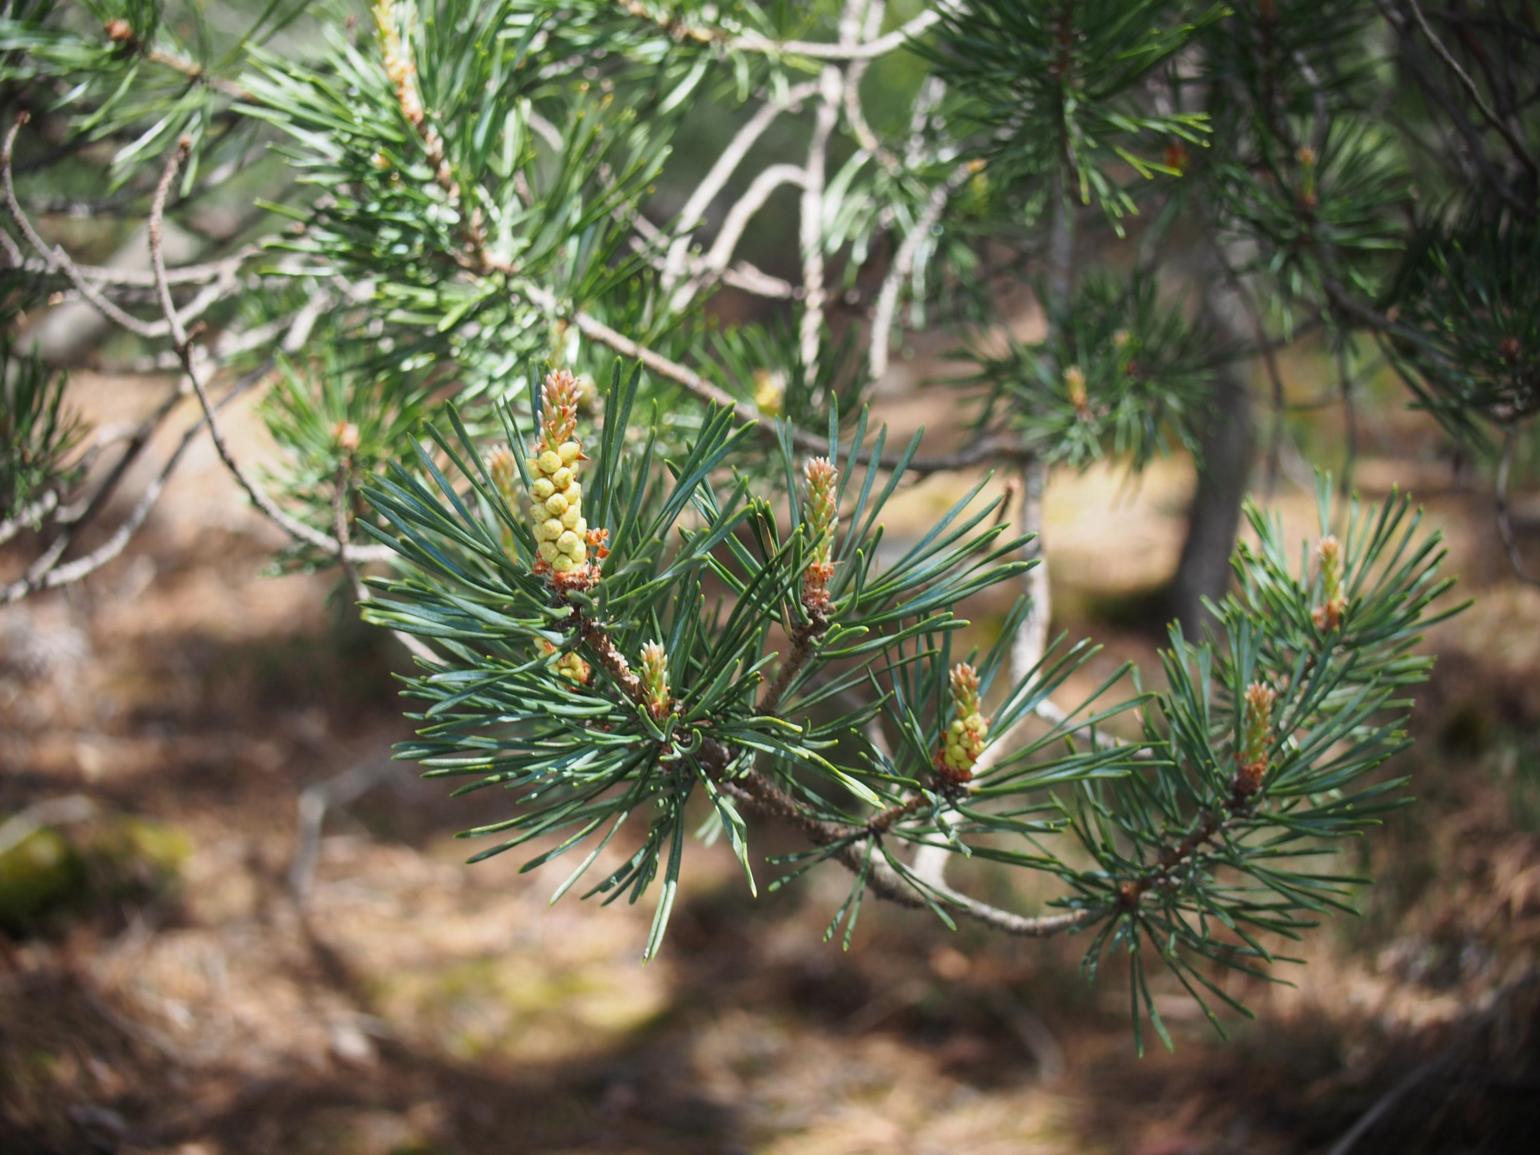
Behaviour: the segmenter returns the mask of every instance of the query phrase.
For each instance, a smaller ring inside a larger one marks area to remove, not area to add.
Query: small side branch
[[[883,377],[888,367],[892,337],[899,301],[904,285],[909,280],[921,248],[932,240],[932,234],[953,195],[977,170],[970,164],[964,164],[955,169],[932,193],[920,215],[900,244],[891,266],[882,283],[873,315],[868,354],[868,376],[873,382]]]
[[[316,530],[285,512],[257,484],[238,463],[221,431],[204,381],[203,352],[191,339],[174,306],[164,258],[164,215],[170,188],[187,154],[189,143],[184,138],[168,158],[152,200],[148,230],[151,262],[161,306],[170,329],[176,354],[204,413],[210,437],[221,460],[255,507],[293,538],[341,558],[359,561],[387,560],[393,553],[385,546],[369,547],[346,546],[331,535]]]
[[[1495,112],[1482,95],[1478,86],[1433,30],[1417,0],[1407,0],[1408,6],[1421,30],[1435,52],[1455,75],[1484,119],[1498,132],[1514,155],[1529,173],[1532,180],[1540,180],[1540,168],[1522,140],[1507,122]]]
[[[887,863],[874,857],[868,863],[863,846],[865,838],[881,836],[864,828],[854,830],[822,823],[805,812],[797,803],[757,771],[728,781],[730,791],[761,815],[778,818],[801,830],[815,846],[836,847],[832,856],[853,873],[866,872],[868,890],[880,898],[912,909],[926,905],[912,883]],[[1105,916],[1107,908],[1089,907],[1050,915],[1026,916],[994,907],[946,887],[924,884],[947,907],[998,932],[1019,937],[1046,938],[1079,929]]]
[[[840,101],[844,86],[840,68],[829,66],[824,68],[820,80],[820,98],[803,173],[799,223],[799,244],[802,262],[803,309],[799,324],[799,352],[808,381],[817,380],[826,297],[822,218],[830,137],[838,119]]]
[[[798,624],[792,631],[792,646],[788,656],[762,698],[757,712],[763,715],[775,715],[785,694],[794,679],[814,653],[816,640],[827,629],[827,619],[821,612],[813,612],[806,623]]]
[[[585,311],[565,305],[548,289],[531,281],[514,280],[509,283],[510,291],[542,310],[571,322],[583,335],[640,364],[649,371],[680,386],[703,402],[730,410],[739,421],[754,426],[765,436],[778,439],[781,427],[750,404],[739,401],[694,370],[636,342]],[[915,476],[962,469],[984,463],[1025,460],[1026,456],[1017,439],[1003,433],[985,435],[957,452],[933,457],[916,457],[907,464],[906,471]],[[827,452],[827,438],[799,429],[792,430],[793,446],[809,453]],[[899,458],[894,453],[876,460],[881,468],[893,468]],[[855,452],[853,459],[864,464],[873,460],[868,450]]]
[[[1498,531],[1514,573],[1521,581],[1540,587],[1540,576],[1530,572],[1524,561],[1515,529],[1512,522],[1509,500],[1510,476],[1517,432],[1516,427],[1510,427],[1505,434],[1494,485],[1495,511]]]

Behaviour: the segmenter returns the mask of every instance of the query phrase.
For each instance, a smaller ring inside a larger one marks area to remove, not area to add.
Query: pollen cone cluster
[[[575,431],[580,386],[570,372],[560,369],[548,375],[544,384],[541,432],[529,455],[531,522],[538,552],[537,572],[551,572],[558,585],[583,586],[591,583],[596,572],[590,562],[591,548],[596,560],[603,555],[602,534],[590,534],[582,509],[581,465],[586,459]]]
[[[556,646],[549,642],[540,641],[541,651],[551,657],[551,666],[561,676],[576,685],[585,685],[589,683],[592,672],[590,664],[575,652],[570,651],[559,653]]]
[[[950,672],[950,687],[953,718],[944,735],[943,748],[936,754],[935,769],[945,781],[960,785],[972,779],[973,768],[983,751],[989,730],[989,720],[982,715],[980,705],[980,681],[977,673],[969,663],[958,663]]]

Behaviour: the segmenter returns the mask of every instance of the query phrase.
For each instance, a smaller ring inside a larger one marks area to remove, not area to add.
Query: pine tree
[[[1145,976],[1166,968],[1219,1024],[1223,968],[1270,975],[1280,947],[1357,893],[1323,853],[1403,801],[1402,780],[1374,773],[1403,746],[1421,632],[1448,613],[1439,547],[1405,496],[1367,507],[1320,482],[1320,530],[1302,551],[1257,507],[1225,576],[1190,579],[1212,601],[1173,629],[1152,689],[1123,671],[1073,707],[1059,700],[1095,647],[1050,637],[1038,507],[1049,474],[1113,458],[1135,471],[1174,447],[1200,453],[1192,574],[1230,551],[1250,458],[1271,485],[1289,415],[1275,354],[1306,337],[1325,339],[1349,416],[1380,357],[1454,440],[1492,464],[1502,491],[1540,404],[1540,288],[1535,279],[1537,94],[1524,84],[1535,38],[1523,15],[1347,0],[937,0],[931,4],[501,0],[230,4],[220,17],[163,0],[9,0],[0,23],[7,321],[60,301],[84,301],[141,345],[144,366],[179,370],[202,411],[121,523],[90,552],[78,543],[177,404],[174,392],[116,449],[71,419],[65,376],[7,343],[0,541],[22,535],[30,560],[5,602],[81,580],[123,551],[194,439],[208,435],[256,508],[287,531],[286,566],[340,568],[367,618],[395,633],[414,657],[407,692],[419,734],[399,754],[488,798],[479,859],[521,851],[525,869],[574,863],[555,890],[656,905],[648,956],[660,949],[695,824],[729,843],[751,890],[824,868],[849,872],[850,890],[827,930],[848,944],[868,895],[1032,937],[1079,933],[1091,973],[1108,954],[1127,958],[1134,1025],[1166,1037]],[[889,438],[867,409],[896,344],[921,327],[949,330],[975,371],[960,384],[974,421],[965,447],[940,455]],[[148,272],[81,264],[36,221],[60,216],[147,221]],[[1028,914],[987,905],[946,881],[958,857],[1053,877],[1062,896]],[[222,405],[256,387],[287,468],[261,476],[235,458],[219,429]],[[914,477],[951,478],[955,503],[914,543],[884,545],[883,508]],[[998,344],[1001,285],[1030,281],[1046,316],[1039,339]],[[232,219],[185,264],[168,261],[166,227],[217,201]],[[964,648],[970,599],[997,588],[1018,596],[989,646]],[[752,250],[796,259],[762,268],[748,252],[781,189],[795,193],[797,232]],[[773,822],[796,828],[807,848],[765,866],[759,836]],[[761,300],[766,321],[724,323],[712,306],[732,296]],[[1010,506],[967,476],[987,465],[1014,477]],[[1265,453],[1248,443],[1264,400],[1271,409]],[[704,131],[724,141],[705,164],[689,156]],[[1256,363],[1271,388],[1254,401],[1243,368]]]

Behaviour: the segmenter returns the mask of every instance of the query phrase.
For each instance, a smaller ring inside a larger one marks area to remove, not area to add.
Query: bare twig
[[[970,164],[964,164],[953,170],[946,180],[935,188],[919,216],[900,244],[891,266],[884,278],[873,314],[868,351],[868,376],[874,382],[885,375],[888,366],[892,336],[900,295],[913,270],[915,262],[922,247],[934,241],[933,233],[951,197],[977,170]]]
[[[1494,486],[1495,509],[1498,531],[1514,574],[1525,583],[1540,586],[1540,576],[1530,572],[1524,561],[1512,520],[1509,505],[1509,487],[1512,462],[1518,429],[1512,426],[1506,431],[1496,474]]]
[[[244,99],[247,95],[246,90],[236,82],[211,74],[200,64],[174,53],[156,48],[151,48],[143,53],[148,60],[179,73],[195,83],[204,85],[234,99]]]
[[[874,59],[900,48],[938,23],[946,12],[959,8],[962,0],[941,0],[934,7],[925,11],[883,36],[857,43],[834,43],[810,41],[777,41],[755,34],[746,34],[728,39],[727,46],[731,49],[749,50],[777,56],[798,56],[816,60],[839,62]]]
[[[823,823],[806,812],[792,798],[755,770],[743,776],[728,780],[723,786],[759,814],[784,820],[802,831],[815,846],[834,847],[833,857],[852,872],[866,872],[868,890],[879,897],[903,906],[918,907],[925,905],[915,888],[915,883],[924,886],[950,908],[999,932],[1019,937],[1046,938],[1077,929],[1105,915],[1105,908],[1089,907],[1050,915],[1026,916],[994,907],[944,886],[936,886],[914,875],[910,880],[875,855],[868,863],[863,840],[876,836],[866,829],[852,830]]]
[[[163,249],[163,221],[168,192],[188,151],[185,139],[169,156],[152,201],[149,222],[149,243],[152,267],[155,272],[162,309],[170,326],[176,353],[208,422],[210,438],[221,460],[256,508],[295,539],[337,556],[359,561],[389,559],[394,553],[385,546],[368,547],[346,546],[330,535],[316,530],[288,514],[273,501],[237,462],[220,429],[203,380],[205,355],[200,347],[190,341],[187,331],[177,315],[165,277],[166,270]]]
[[[1491,108],[1472,79],[1431,27],[1417,0],[1407,0],[1407,5],[1432,48],[1455,75],[1484,119],[1495,129],[1507,144],[1515,157],[1530,174],[1532,179],[1540,179],[1540,167],[1521,139],[1501,116]]]
[[[861,150],[871,156],[888,172],[895,173],[901,170],[903,163],[896,154],[882,144],[867,119],[860,99],[860,85],[872,61],[864,59],[850,62],[846,68],[842,98],[842,107],[847,123]],[[886,6],[883,0],[870,0],[859,33],[859,39],[870,40],[875,36],[882,22]],[[857,14],[851,13],[849,17],[853,32]],[[842,41],[847,39],[842,23]],[[858,39],[853,34],[849,39]]]
[[[836,67],[830,66],[823,69],[820,79],[820,98],[803,173],[799,223],[799,244],[802,266],[803,308],[799,323],[799,350],[804,372],[808,381],[817,380],[826,298],[822,219],[822,204],[825,190],[829,140],[837,121],[843,85],[842,72]]]
[[[788,90],[782,99],[762,105],[741,127],[697,184],[681,210],[674,228],[676,236],[669,248],[661,286],[665,295],[671,291],[686,271],[692,234],[699,227],[709,206],[721,192],[752,148],[782,113],[794,110],[820,90],[817,82],[805,82]]]
[[[247,246],[227,256],[216,260],[170,268],[167,273],[167,282],[176,286],[203,284],[224,280],[263,251],[258,246]],[[96,284],[124,288],[155,290],[154,273],[141,269],[124,269],[72,262],[74,272]],[[63,275],[63,270],[55,267],[45,258],[24,258],[16,266],[22,273]]]
[[[1418,1065],[1377,1099],[1334,1144],[1328,1155],[1349,1155],[1360,1139],[1413,1088],[1453,1061],[1453,1057],[1447,1053],[1440,1053]]]
[[[803,185],[805,178],[804,169],[794,165],[777,163],[759,172],[744,193],[730,208],[716,237],[707,253],[699,262],[691,279],[675,293],[676,306],[692,298],[730,263],[734,251],[750,221],[775,191],[786,184]]]
[[[510,280],[509,290],[546,312],[567,319],[583,334],[625,357],[638,361],[645,369],[679,385],[703,402],[730,410],[738,420],[754,426],[768,437],[779,437],[779,426],[751,405],[737,400],[692,369],[632,340],[585,311],[564,305],[550,290],[533,282]],[[914,457],[905,468],[915,476],[962,469],[984,463],[1025,460],[1019,441],[1006,434],[985,434],[957,452],[932,458]],[[826,438],[795,428],[790,435],[795,448],[816,453],[827,452]],[[882,469],[896,466],[897,454],[876,459]],[[864,463],[872,460],[869,451],[854,452],[853,459]]]
[[[349,477],[350,465],[344,464],[339,467],[334,483],[333,508],[334,533],[340,545],[339,560],[359,606],[372,600],[371,592],[363,580],[354,559],[350,554]],[[440,660],[431,648],[412,635],[393,629],[389,631],[410,655],[426,664],[436,665]]]
[[[30,119],[30,114],[24,110],[17,114],[0,147],[0,180],[3,184],[4,201],[9,215],[25,239],[43,259],[49,271],[62,274],[83,298],[115,324],[143,338],[152,339],[164,336],[169,330],[168,325],[146,322],[123,310],[84,278],[61,247],[50,245],[36,230],[20,204],[15,191],[13,175],[13,152],[15,139],[20,130]],[[9,254],[14,259],[19,253]]]
[[[63,565],[52,566],[42,573],[28,575],[0,589],[0,604],[9,604],[40,590],[58,588],[81,580],[100,569],[121,554],[148,517],[185,453],[205,424],[205,418],[200,418],[185,430],[176,446],[140,495],[134,507],[109,537],[90,553]],[[255,373],[249,374],[231,390],[216,408],[221,407],[243,393],[249,383],[266,374],[266,367]]]
[[[297,903],[303,905],[312,886],[325,817],[329,809],[349,804],[396,774],[401,767],[387,755],[363,761],[332,777],[305,787],[297,802],[296,848],[288,871],[289,888]]]
[[[769,685],[757,708],[759,714],[769,716],[775,715],[786,691],[797,674],[812,656],[816,640],[827,628],[827,618],[820,612],[814,612],[807,623],[800,625],[793,630],[791,651],[781,666],[774,681]]]
[[[50,489],[39,498],[24,507],[11,517],[0,520],[0,546],[7,542],[23,529],[31,528],[40,524],[58,506],[60,498],[57,489]]]
[[[945,13],[960,6],[962,0],[943,0],[885,35],[855,43],[815,41],[780,41],[755,33],[732,34],[717,27],[657,17],[636,0],[617,0],[619,6],[629,14],[652,23],[677,41],[701,44],[720,44],[730,51],[754,52],[776,57],[792,57],[831,62],[870,60],[898,49],[936,24]]]

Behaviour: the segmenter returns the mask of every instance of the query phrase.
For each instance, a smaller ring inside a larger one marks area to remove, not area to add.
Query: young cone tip
[[[1322,588],[1322,603],[1312,609],[1312,618],[1317,628],[1323,631],[1330,631],[1340,625],[1348,605],[1348,600],[1342,588],[1343,564],[1341,545],[1336,536],[1328,534],[1321,539],[1317,546],[1316,557]]]
[[[375,0],[373,13],[382,46],[385,71],[396,92],[398,101],[406,117],[415,125],[421,122],[425,114],[417,84],[416,68],[410,51],[398,26],[396,9],[393,0]]]
[[[643,645],[640,652],[641,665],[640,678],[648,709],[654,719],[660,720],[667,715],[672,707],[667,654],[660,642],[652,641]]]
[[[974,766],[982,754],[989,731],[989,719],[982,715],[980,707],[980,680],[976,671],[969,663],[959,663],[952,668],[949,677],[952,719],[942,737],[942,745],[935,758],[935,768],[943,780],[956,786],[971,781]]]
[[[803,600],[808,609],[817,613],[826,613],[830,605],[828,586],[833,577],[832,547],[838,516],[838,470],[827,457],[816,457],[807,461],[804,467],[805,492],[804,497],[804,516],[808,534],[811,539],[809,557],[804,577]]]
[[[558,585],[588,586],[597,574],[589,559],[592,551],[595,562],[604,555],[604,531],[591,531],[583,515],[580,473],[586,457],[577,436],[578,383],[569,371],[557,370],[547,376],[542,391],[541,433],[529,453],[530,497],[529,512],[538,555],[536,572],[550,573]]]
[[[1269,752],[1274,705],[1277,697],[1276,691],[1261,682],[1253,682],[1247,686],[1243,696],[1245,709],[1242,742],[1235,785],[1236,793],[1244,798],[1254,794],[1260,789],[1269,767]]]

